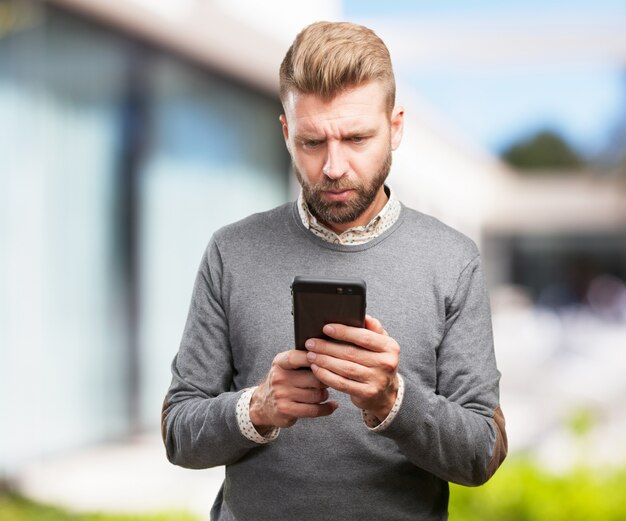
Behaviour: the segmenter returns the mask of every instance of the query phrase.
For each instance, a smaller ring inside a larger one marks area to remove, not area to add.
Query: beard
[[[391,149],[387,155],[369,184],[359,184],[344,178],[334,180],[324,177],[322,182],[312,185],[305,182],[301,173],[293,163],[293,168],[296,176],[302,188],[304,198],[312,214],[323,223],[340,225],[356,221],[370,207],[389,174],[392,160]],[[357,196],[347,201],[326,201],[323,197],[323,191],[340,191],[349,189],[354,190]]]

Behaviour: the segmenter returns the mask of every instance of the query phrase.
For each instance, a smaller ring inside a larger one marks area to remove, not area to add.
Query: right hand
[[[270,370],[263,382],[256,388],[251,399],[250,408],[250,418],[257,431],[262,435],[277,427],[289,427],[295,424],[299,418],[311,418],[331,415],[337,408],[339,404],[335,401],[327,401],[329,396],[327,386],[321,383],[310,370],[300,370],[311,366],[307,358],[307,352],[299,350],[289,350],[278,354],[274,359]]]

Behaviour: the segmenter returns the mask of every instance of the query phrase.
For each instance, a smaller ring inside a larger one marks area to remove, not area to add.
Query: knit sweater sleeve
[[[234,463],[258,444],[246,438],[240,431],[235,414],[237,403],[244,390],[231,390],[233,371],[228,326],[221,291],[222,262],[216,242],[212,239],[202,259],[195,282],[190,307],[179,350],[171,364],[172,380],[164,401],[161,419],[162,435],[169,461],[182,467],[198,469]]]
[[[435,390],[428,386],[416,374],[404,374],[405,388],[403,403],[395,419],[381,435],[394,440],[400,449],[413,464],[447,481],[472,486],[482,484],[490,478],[506,455],[507,443],[503,417],[499,405],[499,374],[495,362],[489,301],[479,256],[475,256],[460,273],[455,290],[446,303],[445,327],[436,355],[437,384]]]

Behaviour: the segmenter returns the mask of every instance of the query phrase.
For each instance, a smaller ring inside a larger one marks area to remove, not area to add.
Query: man
[[[489,306],[477,248],[471,240],[433,218],[403,206],[384,184],[391,165],[391,154],[401,142],[404,110],[395,104],[395,85],[388,50],[372,30],[352,24],[319,22],[304,29],[292,44],[280,68],[280,93],[283,106],[282,129],[302,191],[299,200],[228,226],[214,234],[201,262],[180,350],[172,364],[173,380],[163,405],[162,430],[169,461],[191,469],[226,465],[226,479],[211,511],[214,520],[330,520],[334,519],[439,520],[447,519],[448,481],[477,486],[491,477],[506,455],[505,423],[498,404],[498,373],[494,357]],[[336,341],[307,340],[306,351],[294,350],[289,284],[295,275],[340,278],[359,277],[367,282],[369,314],[363,329],[329,324],[324,332]]]

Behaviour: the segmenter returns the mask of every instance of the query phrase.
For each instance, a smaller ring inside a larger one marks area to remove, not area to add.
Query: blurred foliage
[[[544,130],[529,138],[513,144],[502,152],[502,158],[511,165],[519,169],[528,170],[536,169],[571,170],[579,169],[584,166],[584,161],[566,142],[561,136],[551,130]]]
[[[593,429],[598,422],[598,419],[596,413],[591,407],[579,407],[572,410],[566,419],[566,425],[573,434],[580,438],[586,437]]]
[[[490,481],[481,487],[473,488],[451,485],[451,492],[449,512],[451,521],[626,521],[626,470],[578,468],[565,474],[554,474],[542,469],[535,463],[525,459],[513,458],[506,461]],[[40,504],[11,493],[5,493],[0,496],[0,520],[5,521],[198,521],[197,517],[183,513],[170,512],[148,515],[80,514],[73,514],[59,508]]]
[[[0,520],[5,521],[200,521],[197,517],[185,513],[175,512],[169,512],[147,515],[124,515],[93,513],[85,514],[71,513],[60,508],[37,503],[12,493],[1,493],[0,498]]]
[[[468,488],[451,484],[450,517],[451,521],[626,521],[626,469],[616,470],[601,470],[586,468],[579,468],[562,475],[551,474],[530,461],[515,459],[505,461],[502,467],[487,484],[477,488]]]

